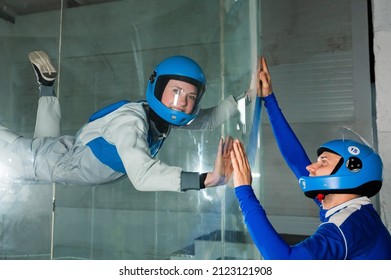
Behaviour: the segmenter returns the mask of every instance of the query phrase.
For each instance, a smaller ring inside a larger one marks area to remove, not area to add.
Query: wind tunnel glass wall
[[[7,133],[5,127],[27,138],[32,138],[35,124],[38,96],[38,86],[36,78],[28,57],[30,51],[38,49],[45,49],[57,61],[58,53],[60,18],[60,0],[55,7],[51,6],[52,12],[26,14],[24,9],[14,9],[2,1],[0,7],[0,94],[1,98],[0,107],[0,133],[1,137],[0,146],[0,259],[50,259],[51,254],[52,220],[52,186],[46,183],[25,181],[24,165],[31,159],[24,156],[16,146],[10,144],[15,139],[4,137]]]
[[[28,57],[30,50],[45,50],[58,70],[55,88],[62,107],[62,135],[74,135],[96,110],[120,100],[144,101],[147,79],[158,62],[171,55],[183,55],[191,57],[200,64],[206,75],[208,87],[202,103],[203,108],[214,106],[231,95],[236,95],[249,88],[259,47],[257,42],[258,6],[256,0],[236,1],[192,1],[188,0],[104,1],[96,0],[87,5],[61,1],[48,5],[21,5],[22,9],[17,9],[17,1],[11,6],[3,6],[0,15],[1,113],[0,122],[15,132],[28,138],[33,137],[38,99],[38,85]],[[141,192],[136,190],[127,178],[106,185],[86,186],[52,184],[48,182],[29,182],[23,179],[9,180],[9,174],[23,172],[17,150],[2,140],[1,144],[0,231],[0,259],[251,259],[260,258],[245,229],[240,211],[232,188],[225,186],[200,191],[176,192]],[[212,170],[219,139],[228,135],[247,141],[252,119],[253,104],[250,104],[214,130],[203,131],[173,130],[158,155],[158,159],[168,164],[178,166],[188,171],[205,172]]]

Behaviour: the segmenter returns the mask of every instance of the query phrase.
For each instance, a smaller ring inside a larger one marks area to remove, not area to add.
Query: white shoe
[[[54,82],[57,75],[57,71],[51,63],[50,59],[47,54],[43,51],[34,51],[29,53],[29,59],[32,64],[37,77],[37,80],[39,84],[49,86],[53,85]]]

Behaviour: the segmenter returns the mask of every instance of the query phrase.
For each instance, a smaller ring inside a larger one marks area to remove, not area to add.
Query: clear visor
[[[173,89],[174,93],[174,98],[172,104],[175,107],[181,107],[183,103],[184,104],[188,104],[188,109],[192,111],[194,110],[195,104],[197,100],[197,93],[192,91],[190,92],[187,91],[181,88],[175,88]]]

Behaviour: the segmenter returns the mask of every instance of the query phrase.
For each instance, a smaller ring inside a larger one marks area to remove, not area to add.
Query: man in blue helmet
[[[272,90],[271,80],[265,58],[261,58],[261,70],[259,74],[261,87],[258,92],[258,97],[264,100],[276,139],[280,150],[285,160],[296,176],[305,195],[315,201],[320,208],[320,216],[321,224],[312,236],[293,246],[288,245],[281,237],[273,227],[267,217],[265,211],[253,192],[251,185],[251,171],[243,145],[239,141],[235,140],[231,158],[234,170],[234,180],[235,192],[245,219],[245,222],[254,242],[262,255],[266,259],[391,259],[391,236],[369,199],[380,191],[382,183],[382,172],[383,166],[380,156],[368,145],[355,141],[343,139],[335,140],[324,143],[318,150],[318,158],[316,162],[311,163],[304,150],[282,113]]]
[[[195,129],[214,129],[238,111],[236,99],[231,96],[221,102],[218,106],[202,110],[200,104],[206,88],[206,79],[200,66],[190,58],[182,56],[169,57],[158,64],[150,76],[147,89],[147,100],[140,102],[121,101],[106,107],[93,114],[85,125],[77,132],[76,136],[60,136],[60,120],[61,116],[59,103],[52,86],[56,76],[56,71],[46,53],[42,51],[35,51],[28,55],[34,68],[40,87],[40,95],[34,139],[26,139],[14,133],[4,126],[0,126],[0,144],[7,145],[18,152],[21,172],[17,175],[24,174],[20,180],[57,182],[65,184],[92,185],[108,183],[127,176],[138,191],[177,191],[195,190],[226,184],[232,169],[225,168],[230,162],[228,150],[232,147],[231,137],[220,141],[214,170],[208,173],[188,172],[179,167],[170,166],[162,162],[155,157],[172,128]]]

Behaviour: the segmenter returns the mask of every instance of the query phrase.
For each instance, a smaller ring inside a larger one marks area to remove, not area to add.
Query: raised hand
[[[234,187],[236,187],[244,185],[251,185],[252,181],[251,169],[246,155],[244,146],[243,145],[240,141],[236,139],[233,143],[233,149],[231,152],[231,160],[233,168],[233,175]]]
[[[257,92],[258,92],[258,96],[265,97],[266,97],[272,93],[272,86],[270,74],[268,69],[267,64],[265,57],[262,56],[259,62],[259,82]]]
[[[208,173],[204,183],[206,187],[212,187],[226,184],[232,176],[233,171],[230,154],[232,150],[233,138],[228,136],[224,140],[220,139],[216,156],[213,172]]]

